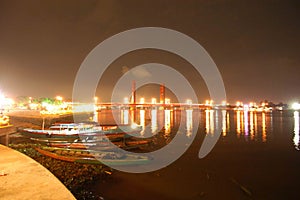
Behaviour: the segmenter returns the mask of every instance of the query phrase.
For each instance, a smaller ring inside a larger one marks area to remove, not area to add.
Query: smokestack
[[[161,104],[165,104],[165,88],[164,84],[161,84],[160,87],[160,102]]]

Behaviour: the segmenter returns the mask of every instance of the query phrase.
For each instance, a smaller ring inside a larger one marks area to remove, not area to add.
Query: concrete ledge
[[[75,200],[75,198],[67,188],[52,174],[45,168],[37,162],[21,153],[0,144],[0,199],[21,200],[30,199],[36,199],[51,200],[55,199],[70,200]]]
[[[16,128],[15,127],[11,125],[6,125],[8,126],[0,126],[0,145],[1,143],[2,138],[4,135],[5,139],[4,143],[7,147],[9,143],[9,135],[16,132]]]

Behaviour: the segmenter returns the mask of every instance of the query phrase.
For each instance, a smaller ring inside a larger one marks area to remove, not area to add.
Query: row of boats
[[[130,135],[138,134],[141,130],[141,127],[135,124],[131,125],[99,125],[95,123],[57,123],[52,125],[49,129],[45,129],[39,130],[26,128],[21,130],[22,134],[30,138],[45,138],[49,139],[50,138],[54,140],[57,139],[61,139],[61,138],[70,140],[79,138],[90,137],[106,137],[113,140]]]
[[[133,136],[139,135],[142,129],[140,126],[134,124],[132,125],[101,125],[93,123],[57,123],[52,125],[49,129],[43,129],[41,130],[25,128],[20,130],[21,134],[29,138],[33,141],[39,144],[36,148],[37,151],[43,155],[56,159],[69,162],[92,164],[105,164],[110,166],[117,165],[134,165],[147,163],[150,159],[146,156],[136,155],[121,152],[119,148],[126,150],[146,147],[152,141],[144,139],[137,139]]]

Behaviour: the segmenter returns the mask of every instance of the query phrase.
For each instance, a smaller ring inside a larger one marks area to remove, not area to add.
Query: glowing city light
[[[210,100],[206,100],[205,103],[205,105],[208,105],[206,106],[210,105]]]
[[[170,104],[171,103],[169,98],[165,98],[165,104]]]
[[[63,100],[63,97],[61,96],[56,96],[56,100],[61,101]]]
[[[2,107],[5,102],[5,98],[3,94],[1,92],[0,95],[0,107]]]
[[[129,104],[129,98],[127,97],[125,97],[123,101],[124,103],[125,104]]]
[[[245,111],[248,111],[249,109],[249,105],[246,104],[243,106]]]
[[[30,103],[29,106],[30,109],[33,110],[37,110],[39,106],[39,104],[35,103]]]
[[[192,100],[188,99],[186,100],[186,104],[191,105],[192,105]]]
[[[226,101],[222,101],[222,106],[226,106],[227,104],[227,102]]]
[[[237,108],[238,107],[242,105],[240,101],[237,101],[236,104]]]
[[[140,104],[144,104],[145,103],[145,99],[144,98],[140,98]]]
[[[297,110],[299,110],[300,108],[300,104],[296,102],[292,104],[292,109]]]
[[[9,98],[7,98],[3,95],[5,94],[0,93],[0,109],[8,109],[12,108],[15,103],[13,99]]]
[[[152,98],[151,101],[152,104],[156,104],[157,102],[156,98]]]

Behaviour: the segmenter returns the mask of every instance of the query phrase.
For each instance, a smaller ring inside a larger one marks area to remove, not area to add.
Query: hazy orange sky
[[[300,85],[299,73],[300,56],[300,5],[299,1],[290,1],[286,0],[278,1],[241,1],[237,0],[227,1],[220,0],[214,1],[204,0],[174,1],[150,1],[138,0],[134,1],[118,0],[107,1],[85,0],[64,0],[22,1],[0,0],[0,90],[8,95],[15,96],[23,95],[40,97],[45,96],[54,96],[58,94],[71,98],[73,84],[77,71],[84,59],[91,50],[102,41],[115,34],[129,29],[148,26],[163,27],[179,31],[193,38],[205,48],[217,65],[223,78],[229,101],[243,100],[244,101],[268,99],[276,102],[283,101],[287,103],[294,100],[300,100],[299,89]],[[208,99],[208,92],[200,76],[196,76],[188,63],[172,54],[156,50],[141,50],[124,55],[115,61],[100,84],[97,94],[104,100],[116,81],[120,77],[125,66],[129,69],[142,63],[155,62],[166,64],[173,67],[183,73],[193,84],[197,91],[200,100]],[[149,96],[158,95],[158,90],[149,88]],[[146,95],[145,91],[140,92]]]

